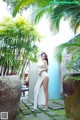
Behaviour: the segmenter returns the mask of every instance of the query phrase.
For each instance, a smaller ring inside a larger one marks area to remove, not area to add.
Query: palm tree
[[[75,70],[79,72],[80,70],[80,64],[79,66],[80,62],[80,34],[77,35],[68,42],[66,43],[64,43],[56,47],[55,52],[55,56],[56,60],[60,63],[62,62],[63,52],[65,48],[67,50],[65,51],[69,54],[71,54],[71,56],[72,56],[70,61],[68,62],[67,60],[67,66],[66,67],[70,69],[70,68]]]
[[[74,31],[76,33],[78,28],[80,25],[80,4],[60,4],[62,5],[57,5],[53,10],[51,19],[51,23],[54,27],[54,24],[56,28],[57,27],[59,31],[59,26],[61,18],[64,17],[64,18],[69,20],[70,21],[70,25],[71,27]]]
[[[13,12],[13,16],[17,15],[16,14],[22,7],[31,5],[33,6],[32,9],[33,13],[32,11],[32,16],[35,16],[32,18],[36,21],[34,22],[39,22],[40,18],[46,13],[50,21],[50,27],[53,31],[54,28],[55,31],[59,31],[59,27],[61,19],[64,17],[64,19],[68,19],[70,21],[70,25],[74,32],[75,34],[80,26],[80,4],[79,0],[69,0],[66,2],[65,0],[59,1],[61,0],[45,0],[47,1],[39,0],[21,0],[15,8]]]

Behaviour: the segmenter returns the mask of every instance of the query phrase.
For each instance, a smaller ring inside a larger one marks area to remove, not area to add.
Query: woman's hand
[[[41,70],[39,73],[39,76],[41,76],[42,72]]]

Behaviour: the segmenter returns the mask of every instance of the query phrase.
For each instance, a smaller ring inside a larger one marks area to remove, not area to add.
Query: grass
[[[16,118],[16,120],[22,120],[24,116],[20,111]]]
[[[63,110],[55,110],[55,113],[60,116],[63,116],[64,118],[64,120],[73,120],[75,119],[66,117],[65,110],[66,109],[61,109]],[[62,120],[61,118],[60,120]]]
[[[65,110],[63,109],[61,110],[55,110],[55,113],[59,115],[65,116]]]
[[[61,108],[63,109],[49,109],[48,113],[49,112],[53,112],[55,115],[52,116],[48,116],[50,115],[46,112],[45,113],[47,116],[51,118],[51,120],[54,119],[55,120],[59,119],[60,120],[73,120],[68,118],[67,118],[65,113],[65,109]],[[27,114],[29,113],[25,114],[24,116],[23,111],[28,109],[27,106],[26,106],[22,103],[20,103],[20,110],[16,118],[16,120],[24,120],[24,118],[26,114],[27,117],[27,115],[32,115],[34,113],[32,113],[30,108],[30,110],[29,114]],[[54,102],[54,106],[57,101],[59,102],[60,100],[59,101],[57,100],[50,100],[51,103],[52,101],[52,105]],[[65,105],[62,103],[62,104],[60,102],[61,106]],[[37,120],[37,118],[35,113],[34,115],[36,118],[36,120]],[[58,116],[55,116],[56,114]],[[43,111],[42,110],[42,112],[43,112]]]

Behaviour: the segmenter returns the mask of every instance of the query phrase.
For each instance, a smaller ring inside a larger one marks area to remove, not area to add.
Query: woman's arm
[[[48,70],[48,68],[47,61],[45,60],[43,61],[45,65],[45,68],[41,70],[43,72]]]

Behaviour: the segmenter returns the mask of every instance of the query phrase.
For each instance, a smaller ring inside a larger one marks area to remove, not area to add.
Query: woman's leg
[[[45,94],[45,101],[46,99],[45,104],[45,108],[49,107],[48,106],[48,86],[49,78],[47,77],[45,77],[43,81],[43,86]]]

